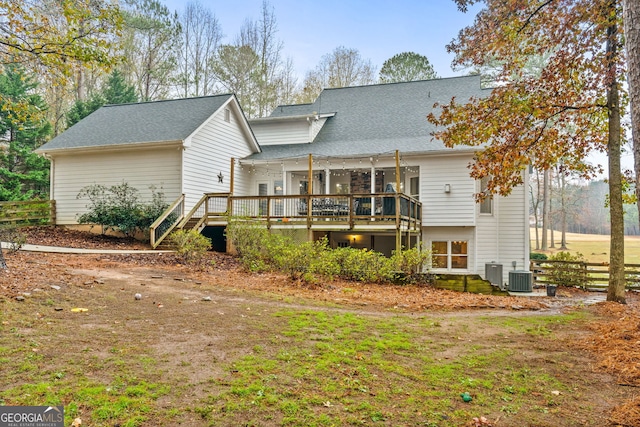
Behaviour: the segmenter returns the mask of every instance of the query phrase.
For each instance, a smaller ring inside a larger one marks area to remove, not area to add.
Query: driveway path
[[[173,252],[166,250],[129,250],[107,249],[94,249],[72,248],[50,246],[25,244],[20,247],[20,251],[37,252],[62,253],[77,254],[149,254]],[[10,248],[10,244],[5,242],[1,242],[2,248],[6,249]]]

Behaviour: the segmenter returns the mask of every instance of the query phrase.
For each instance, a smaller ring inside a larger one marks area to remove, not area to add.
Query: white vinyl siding
[[[503,280],[505,284],[508,280],[508,272],[514,269],[513,262],[515,261],[515,268],[519,270],[529,270],[529,263],[528,216],[528,211],[524,209],[528,204],[526,186],[521,185],[513,189],[512,193],[506,197],[494,196],[493,201],[493,215],[480,215],[477,222],[476,233],[477,242],[476,253],[478,268],[478,273],[484,276],[484,267],[486,263],[497,263],[503,265]]]
[[[326,116],[325,118],[320,118],[317,120],[313,120],[311,126],[311,133],[310,140],[311,142],[315,140],[315,138],[322,128],[327,120]]]
[[[474,198],[475,188],[475,181],[469,175],[468,164],[471,159],[470,156],[432,156],[419,163],[420,171],[420,200],[423,205],[423,226],[471,226],[475,224],[476,206]],[[445,187],[448,183],[450,191],[446,194]]]
[[[232,109],[229,122],[225,122],[224,109],[219,111],[191,138],[190,145],[184,149],[183,178],[183,191],[185,195],[185,207],[187,211],[196,204],[205,193],[225,193],[230,191],[231,175],[231,158],[240,159],[252,153],[247,140],[239,126],[238,119],[235,109]],[[234,194],[245,194],[248,189],[246,179],[236,163],[235,171],[234,188]],[[220,183],[218,177],[221,173],[224,182]]]
[[[149,200],[151,193],[148,186],[154,185],[157,191],[164,191],[166,202],[171,203],[181,194],[180,183],[180,151],[177,145],[171,148],[133,149],[109,152],[110,151],[82,154],[72,154],[54,157],[53,179],[53,193],[51,197],[56,200],[57,224],[77,224],[77,215],[86,212],[87,199],[77,199],[77,195],[83,187],[95,184],[101,184],[107,187],[125,182],[138,190],[142,200]]]
[[[309,123],[305,120],[263,124],[254,122],[251,126],[255,136],[260,145],[266,146],[271,145],[294,144],[302,144],[311,142],[311,132]]]

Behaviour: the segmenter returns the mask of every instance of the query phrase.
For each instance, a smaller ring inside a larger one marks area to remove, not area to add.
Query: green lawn
[[[579,234],[573,233],[567,233],[567,251],[574,254],[579,252],[590,262],[609,262],[609,252],[610,239],[608,235]],[[625,263],[630,264],[640,264],[640,236],[627,236],[625,239]],[[549,255],[559,252],[560,240],[561,236],[559,232],[555,232],[555,239],[556,247],[546,251],[536,250],[535,232],[532,228],[531,233],[531,248],[532,252],[543,252]]]
[[[395,313],[332,308],[295,301],[291,306],[281,301],[221,290],[214,285],[165,282],[145,285],[108,281],[103,285],[70,287],[67,292],[43,289],[22,302],[11,299],[0,299],[0,333],[5,339],[0,347],[3,380],[0,389],[0,405],[65,405],[65,426],[78,416],[83,425],[137,427],[160,425],[207,426],[411,426],[454,427],[472,425],[473,419],[483,416],[504,426],[605,426],[609,405],[626,391],[594,372],[582,353],[567,345],[593,318],[580,310],[569,314],[471,311],[461,315],[445,313]],[[152,291],[164,304],[136,301],[122,288]],[[88,307],[86,312],[58,311],[54,307]],[[213,295],[213,302],[201,302],[189,293]]]

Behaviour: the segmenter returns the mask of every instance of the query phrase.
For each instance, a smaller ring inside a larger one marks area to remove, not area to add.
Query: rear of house
[[[57,224],[72,225],[86,209],[87,201],[76,198],[82,188],[92,184],[112,185],[126,182],[140,190],[143,198],[150,198],[152,186],[164,192],[167,203],[184,196],[183,213],[195,206],[202,210],[195,227],[225,226],[229,214],[256,218],[272,230],[303,239],[316,239],[326,235],[333,247],[347,246],[377,250],[389,256],[393,250],[422,243],[434,251],[434,272],[484,275],[487,265],[502,265],[501,282],[507,282],[509,269],[527,270],[529,256],[527,179],[507,197],[494,197],[478,205],[473,195],[483,190],[483,183],[470,178],[468,167],[475,153],[467,147],[447,148],[432,136],[434,128],[426,119],[436,103],[448,103],[453,96],[460,102],[485,95],[478,75],[453,78],[324,90],[312,104],[278,106],[269,117],[247,121],[234,95],[226,95],[103,107],[37,150],[52,160],[51,198],[57,200]],[[215,210],[210,208],[209,197],[221,206]]]
[[[56,201],[56,223],[62,225],[75,225],[79,215],[85,212],[88,201],[77,197],[82,188],[95,184],[110,186],[125,182],[139,190],[142,200],[150,200],[153,190],[163,192],[168,203],[184,194],[186,210],[190,209],[206,192],[230,192],[231,157],[239,158],[260,151],[234,94],[204,97],[131,104],[104,106],[43,146],[36,151],[51,159],[51,199]],[[247,187],[241,176],[235,182],[240,190]]]
[[[399,192],[419,202],[421,207],[419,230],[404,230],[400,244],[406,248],[421,241],[434,251],[434,272],[484,275],[488,264],[502,266],[503,283],[507,283],[509,270],[527,270],[529,257],[527,176],[525,171],[525,184],[514,189],[508,197],[493,197],[478,205],[473,195],[483,190],[483,183],[470,177],[468,166],[473,160],[474,151],[463,147],[449,149],[432,137],[433,127],[426,119],[436,103],[448,103],[453,96],[460,102],[473,97],[483,97],[487,92],[481,88],[479,75],[446,79],[333,89],[325,89],[313,104],[277,107],[269,118],[255,119],[249,122],[263,150],[240,161],[242,172],[252,178],[250,185],[254,193],[266,195],[305,195],[312,188],[313,193],[336,197],[341,194],[356,194],[367,214],[383,213],[386,191]],[[349,227],[345,229],[331,228],[315,231],[314,236],[326,235],[333,246],[348,246],[373,249],[388,254],[396,248],[396,228],[379,226],[372,220],[367,228]]]

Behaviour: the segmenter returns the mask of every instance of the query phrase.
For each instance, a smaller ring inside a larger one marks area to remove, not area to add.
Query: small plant
[[[572,255],[568,252],[559,252],[549,258],[549,261],[560,261],[556,263],[544,265],[548,273],[549,280],[557,285],[571,287],[575,286],[584,287],[586,283],[587,276],[587,272],[583,255],[579,253]]]
[[[173,233],[169,236],[169,240],[170,244],[175,251],[177,255],[181,257],[184,263],[188,264],[197,262],[202,260],[207,251],[211,248],[211,240],[194,230],[180,230]]]
[[[24,244],[25,244],[27,239],[25,234],[21,230],[15,226],[11,225],[0,228],[0,241],[7,242],[9,246],[8,249],[10,253],[14,253],[21,249]]]

